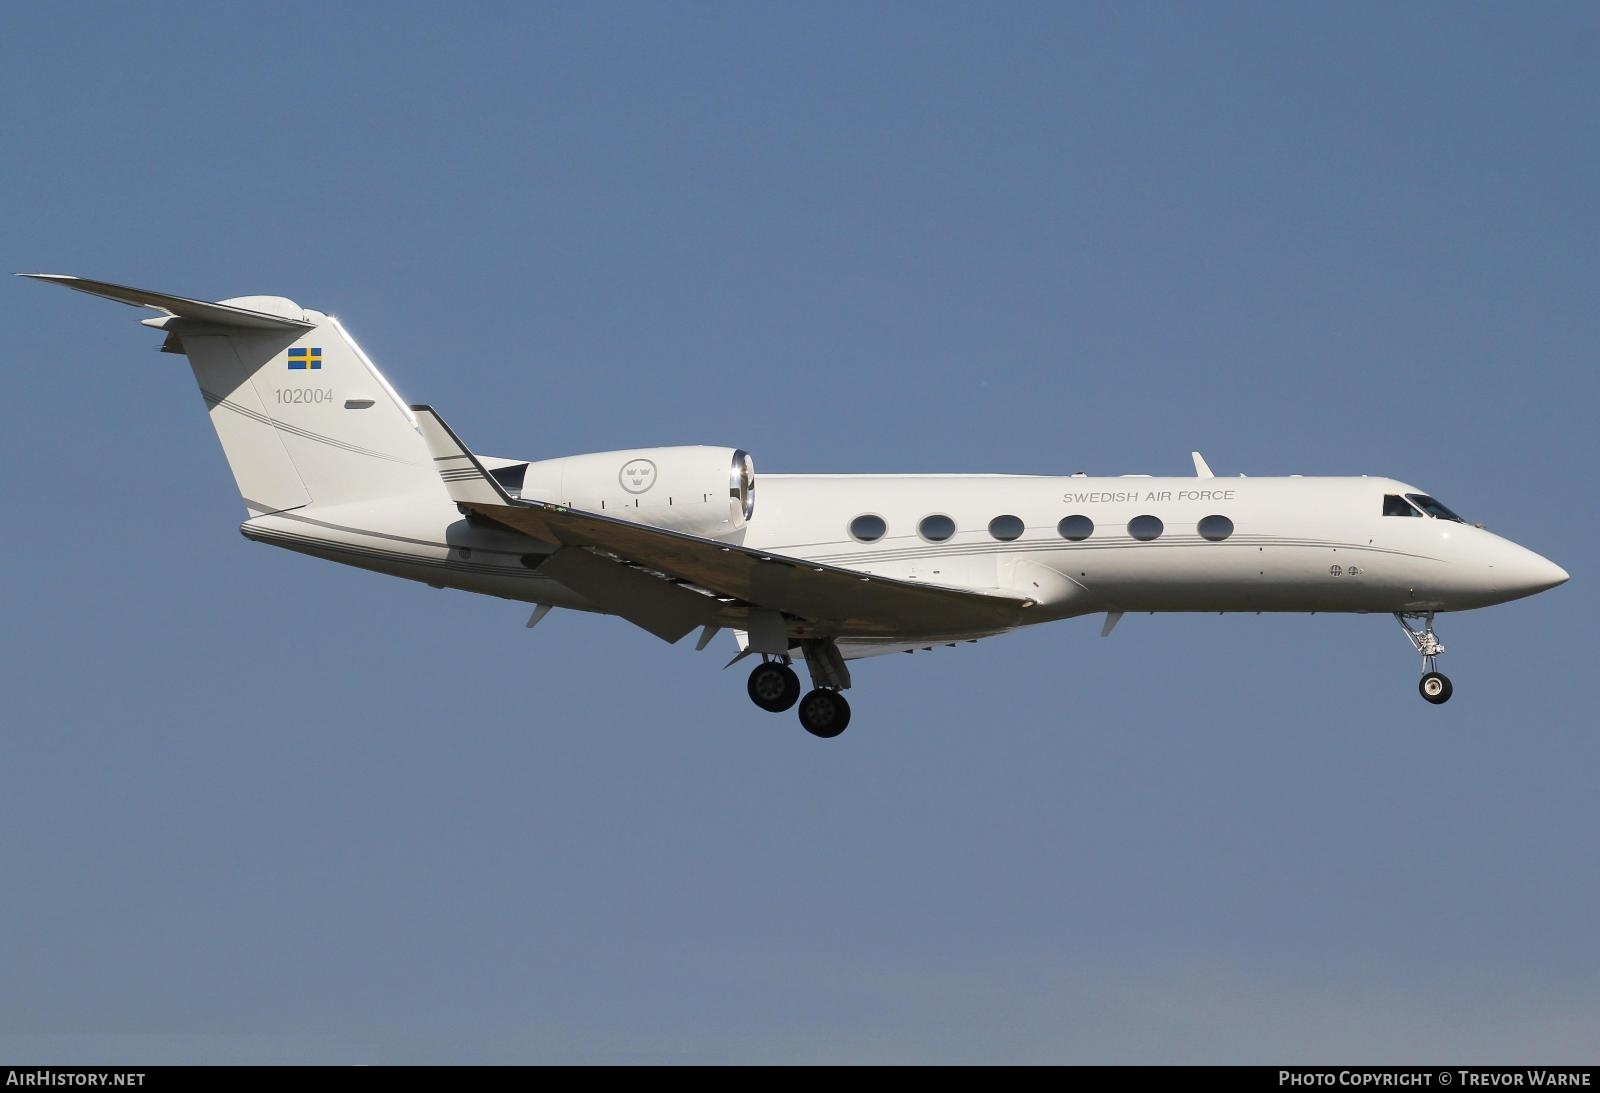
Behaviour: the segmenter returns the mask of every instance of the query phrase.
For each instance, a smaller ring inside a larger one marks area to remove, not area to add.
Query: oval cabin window
[[[1159,537],[1165,528],[1160,519],[1152,515],[1141,515],[1132,519],[1128,525],[1128,533],[1137,541],[1152,541]]]
[[[865,514],[855,518],[849,526],[849,532],[852,538],[859,542],[868,543],[877,541],[885,535],[887,529],[885,520],[880,516],[873,514]]]
[[[1083,515],[1069,515],[1060,521],[1058,525],[1058,532],[1063,539],[1076,542],[1086,540],[1094,533],[1094,525],[1091,519]]]
[[[996,540],[1007,542],[1019,539],[1023,535],[1025,529],[1023,521],[1015,515],[1002,515],[994,518],[989,524],[989,534]]]

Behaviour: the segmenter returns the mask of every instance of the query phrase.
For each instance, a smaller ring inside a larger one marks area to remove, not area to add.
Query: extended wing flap
[[[463,507],[550,545],[588,547],[753,606],[773,609],[813,623],[819,632],[835,635],[952,634],[993,633],[1016,627],[1032,601],[1009,596],[894,580],[552,505],[467,502]]]
[[[624,618],[668,643],[674,643],[697,627],[718,625],[721,604],[715,599],[580,547],[561,547],[539,566],[539,572],[558,581],[587,598],[608,613]]]

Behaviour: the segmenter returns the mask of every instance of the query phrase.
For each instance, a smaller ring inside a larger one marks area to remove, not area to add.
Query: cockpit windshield
[[[1383,513],[1385,517],[1393,516],[1404,517],[1421,517],[1421,513],[1399,495],[1392,494],[1384,496]]]
[[[1440,502],[1428,495],[1416,494],[1407,494],[1406,498],[1431,517],[1464,523],[1464,520]]]

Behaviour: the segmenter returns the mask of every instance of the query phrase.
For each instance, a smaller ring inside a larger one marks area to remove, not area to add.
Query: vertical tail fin
[[[411,412],[336,319],[280,297],[250,297],[212,303],[61,275],[27,275],[102,297],[155,310],[161,314],[144,322],[168,334],[163,351],[186,354],[248,511],[252,516],[310,505],[326,506],[390,495],[443,489]]]

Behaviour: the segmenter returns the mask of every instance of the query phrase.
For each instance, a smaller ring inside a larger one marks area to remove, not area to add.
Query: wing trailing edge
[[[791,637],[884,637],[915,634],[928,641],[997,633],[1017,627],[1035,601],[996,591],[963,589],[895,579],[528,499],[512,499],[430,406],[411,407],[452,500],[464,511],[487,518],[556,549],[548,565],[564,572],[556,578],[599,589],[618,585],[618,592],[602,591],[598,604],[673,642],[696,625],[731,624],[758,611],[782,613]],[[633,608],[634,597],[619,590],[625,580],[634,595],[646,588],[631,578],[634,574],[658,582],[681,596],[646,596],[667,618],[648,625],[617,607]],[[573,551],[584,551],[606,566],[602,569],[575,558]]]

